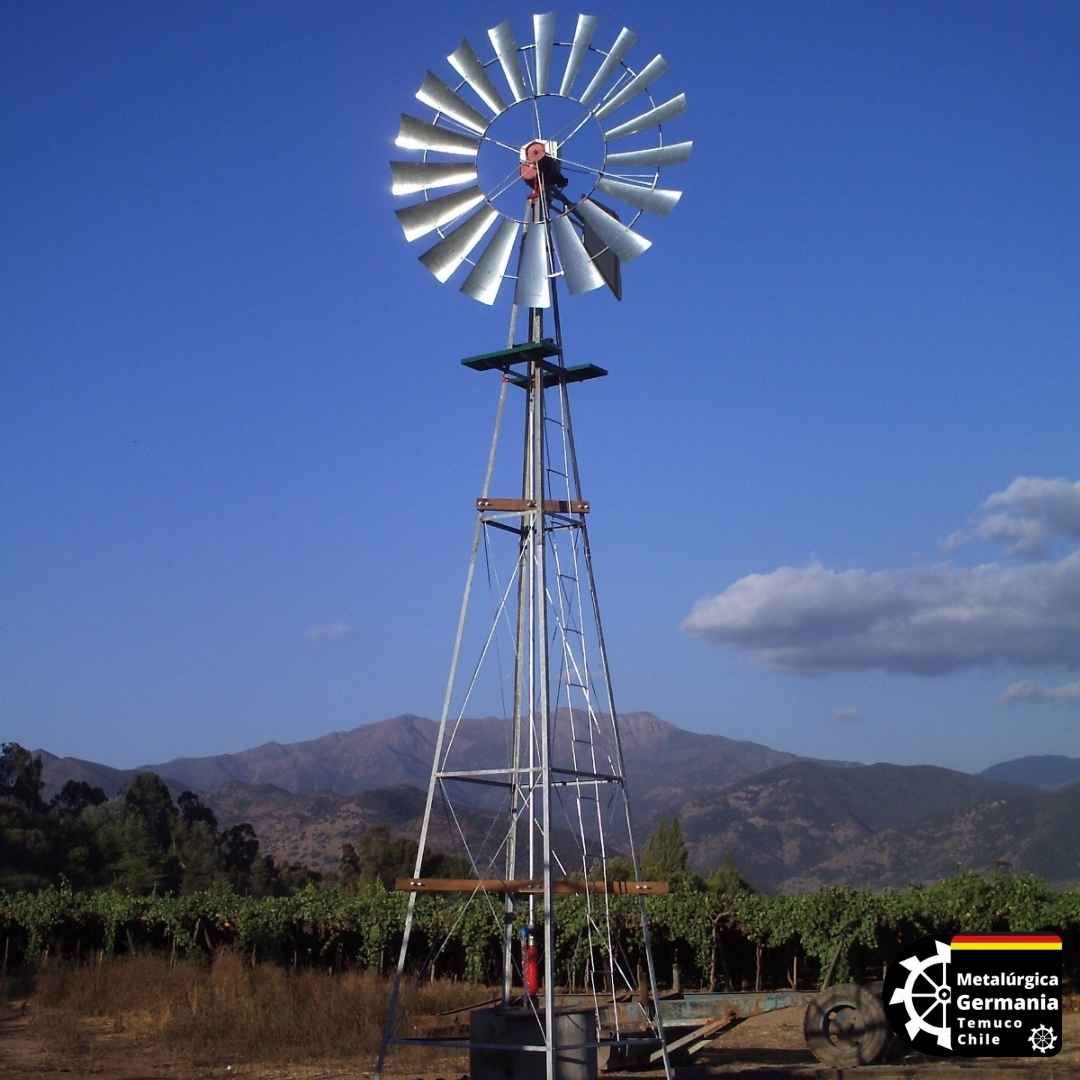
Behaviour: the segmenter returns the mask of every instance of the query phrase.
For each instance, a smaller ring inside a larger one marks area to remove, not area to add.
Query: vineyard
[[[931,933],[946,938],[955,932],[1056,930],[1064,933],[1066,959],[1080,955],[1080,890],[1057,891],[1031,875],[969,873],[930,886],[873,892],[837,887],[794,896],[761,896],[737,885],[713,888],[689,875],[673,883],[671,894],[647,899],[661,980],[721,990],[824,983],[874,977],[910,941]],[[76,891],[63,884],[34,892],[0,893],[0,959],[5,969],[53,955],[81,959],[152,950],[183,956],[206,954],[226,946],[258,960],[305,967],[384,969],[396,960],[406,898],[375,883],[353,892],[309,887],[289,897],[250,898],[222,888],[186,896],[136,896],[112,890]],[[461,900],[424,895],[417,904],[417,926],[428,947],[429,965],[423,973],[480,982],[492,981],[499,967],[499,921],[482,895],[465,907]],[[556,970],[563,985],[577,986],[583,978],[586,943],[584,899],[571,895],[558,903]],[[635,966],[637,900],[614,897],[616,949],[627,963]],[[1080,970],[1066,972],[1074,982]]]

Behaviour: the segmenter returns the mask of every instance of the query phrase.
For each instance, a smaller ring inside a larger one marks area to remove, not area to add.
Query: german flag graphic
[[[959,934],[952,937],[951,948],[955,951],[1062,951],[1062,940],[1060,936],[1051,934],[1024,935],[1020,934],[992,934],[970,935]]]

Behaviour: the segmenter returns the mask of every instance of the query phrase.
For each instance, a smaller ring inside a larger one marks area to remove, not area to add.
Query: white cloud
[[[1037,704],[1050,704],[1080,702],[1080,681],[1067,684],[1057,687],[1045,687],[1030,681],[1019,681],[1009,685],[998,699],[1001,704],[1016,704],[1020,703]]]
[[[845,707],[834,710],[832,714],[832,719],[837,722],[844,723],[856,722],[862,719],[861,715],[857,709],[853,707]]]
[[[347,624],[338,622],[313,626],[308,628],[306,635],[310,640],[327,642],[341,640],[353,636],[354,628]]]
[[[938,675],[962,669],[1008,665],[1032,668],[1080,668],[1080,551],[1054,561],[1009,565],[991,563],[970,568],[944,564],[922,569],[832,571],[818,562],[805,567],[781,567],[768,573],[744,576],[717,594],[701,598],[683,621],[682,628],[713,643],[748,651],[757,661],[773,669],[804,674],[843,671],[881,670],[892,673]]]
[[[950,550],[962,544],[977,539],[1003,544],[1010,554],[1031,557],[1045,556],[1053,542],[1060,539],[1080,541],[1080,484],[1063,478],[1018,477],[1004,490],[993,494],[986,499],[975,522],[968,528],[952,534],[944,544]]]

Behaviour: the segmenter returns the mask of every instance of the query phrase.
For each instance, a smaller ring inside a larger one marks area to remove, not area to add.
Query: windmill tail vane
[[[520,44],[508,19],[486,32],[491,55],[485,60],[466,39],[446,57],[450,75],[426,71],[415,98],[434,114],[427,120],[403,112],[395,146],[416,156],[391,162],[392,194],[411,200],[395,212],[407,242],[429,240],[418,261],[442,284],[459,275],[462,294],[493,305],[509,280],[510,324],[505,348],[463,359],[466,368],[500,374],[494,426],[479,494],[471,549],[439,722],[413,874],[395,883],[407,896],[402,936],[376,1077],[393,1047],[420,1043],[469,1048],[473,1073],[546,1077],[594,1075],[599,1052],[612,1061],[653,1060],[670,1076],[645,898],[666,891],[666,883],[642,881],[633,835],[629,791],[587,523],[591,507],[582,490],[568,387],[607,375],[596,363],[567,365],[559,307],[561,286],[571,296],[605,287],[622,298],[622,266],[652,246],[637,226],[643,213],[669,214],[682,192],[661,186],[661,170],[688,161],[693,143],[666,141],[664,127],[687,109],[684,93],[657,101],[652,89],[669,67],[660,54],[636,68],[629,61],[638,36],[625,26],[602,48],[597,17],[579,14],[569,40],[559,40],[555,15],[533,15],[531,41]],[[500,984],[498,1006],[471,1011],[469,1033],[406,1033],[400,1009],[403,986],[432,972],[470,907],[481,910],[500,946],[487,975]],[[424,858],[433,844],[462,853],[470,875],[455,879],[424,877]],[[418,897],[424,892],[453,896],[444,927],[416,934]],[[631,904],[639,938],[628,957],[619,926]],[[516,445],[504,478],[497,466],[504,437]],[[572,956],[556,971],[557,947],[565,948],[572,930]],[[520,403],[518,436],[503,432]],[[527,320],[526,341],[515,342],[520,317]]]

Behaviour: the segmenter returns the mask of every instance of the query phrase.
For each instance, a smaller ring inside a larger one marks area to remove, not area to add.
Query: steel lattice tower
[[[569,1001],[592,1016],[595,1033],[575,1049],[648,1043],[670,1076],[644,899],[667,884],[641,881],[607,646],[603,631],[570,406],[570,386],[608,374],[595,364],[568,365],[559,309],[559,279],[571,295],[607,285],[621,299],[621,266],[651,244],[632,228],[643,210],[667,213],[682,194],[658,187],[661,166],[687,161],[691,143],[664,144],[662,125],[686,109],[681,93],[658,106],[648,90],[668,67],[661,55],[636,71],[625,60],[637,37],[624,27],[608,50],[592,47],[596,18],[579,15],[572,41],[556,42],[554,15],[535,15],[533,43],[518,47],[508,21],[488,32],[495,56],[483,63],[466,40],[447,58],[461,80],[453,89],[429,71],[416,97],[436,112],[430,124],[403,114],[398,146],[422,153],[422,161],[392,162],[395,194],[425,196],[397,213],[407,240],[437,232],[439,239],[420,259],[441,282],[469,263],[462,292],[491,305],[504,278],[515,282],[506,349],[463,360],[468,368],[499,373],[498,399],[438,729],[413,875],[396,883],[409,896],[377,1077],[390,1045],[441,1040],[406,1036],[398,1030],[400,991],[408,972],[429,972],[449,940],[427,941],[427,959],[410,968],[419,893],[457,894],[456,912],[480,904],[501,940],[501,1008],[521,1010],[536,1022],[532,1034],[501,1049],[544,1054],[547,1080],[557,1076],[557,1017]],[[582,961],[584,994],[558,993],[555,965],[558,896],[579,895],[584,917],[574,952]],[[628,1007],[622,995],[637,988],[633,968],[614,931],[618,895],[635,896],[647,984],[646,999]],[[471,875],[461,879],[424,877],[424,863],[437,825],[466,857]],[[513,494],[492,494],[507,424],[508,404],[522,405]],[[495,667],[499,716],[480,722],[466,718],[483,701],[482,678]],[[586,130],[599,134],[597,165],[570,160],[566,144]],[[508,178],[485,180],[480,161],[488,150],[515,156]],[[542,938],[542,992],[528,993],[532,935]],[[650,108],[612,127],[608,117],[643,94]],[[628,225],[594,197],[599,191],[636,209]],[[549,89],[555,48],[568,50],[561,86]],[[476,586],[481,566],[489,588],[489,610],[477,616]],[[637,135],[651,144],[611,154],[608,143]],[[513,100],[507,105],[487,72],[497,65]],[[568,102],[577,113],[545,123],[545,110]],[[627,858],[632,872],[623,879],[608,871],[612,856]],[[593,56],[598,66],[577,98],[572,89]],[[516,119],[526,129],[515,143],[502,122]],[[497,221],[493,236],[478,260],[469,256]],[[528,933],[518,948],[514,920],[524,918]],[[447,186],[462,189],[430,199],[429,189]],[[530,188],[524,211],[518,210],[522,180]],[[515,344],[520,321],[526,322],[525,342]],[[506,273],[516,249],[517,274]]]

